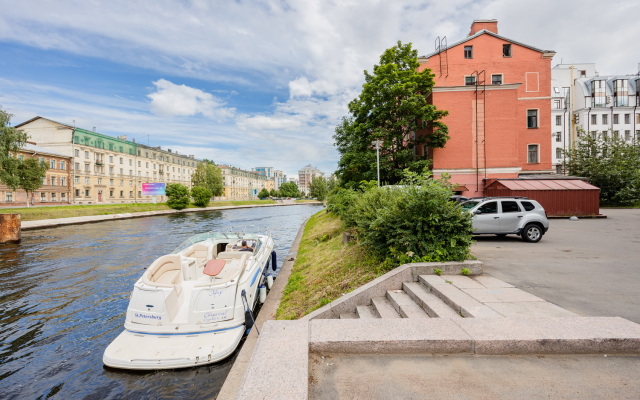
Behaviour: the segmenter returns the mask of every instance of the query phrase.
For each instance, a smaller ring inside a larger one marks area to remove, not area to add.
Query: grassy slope
[[[135,204],[120,204],[98,205],[84,205],[62,206],[19,208],[0,209],[0,214],[5,213],[20,213],[22,221],[29,221],[83,216],[117,214],[149,211],[166,210],[171,209],[164,203],[155,204],[149,203],[139,203]],[[216,201],[209,204],[210,207],[260,204],[275,204],[274,200],[256,200],[254,201]],[[198,208],[192,205],[187,208]]]
[[[357,288],[383,274],[389,271],[379,266],[379,262],[369,256],[365,250],[355,243],[342,244],[342,234],[345,230],[340,219],[334,215],[322,210],[310,218],[305,228],[292,272],[287,285],[284,290],[283,297],[276,315],[277,319],[297,319]]]

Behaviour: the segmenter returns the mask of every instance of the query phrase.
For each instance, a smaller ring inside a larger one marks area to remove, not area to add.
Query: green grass
[[[46,207],[12,208],[0,209],[0,214],[7,213],[20,213],[22,221],[30,221],[46,219],[52,219],[85,216],[116,214],[164,210],[171,210],[165,203],[154,204],[152,203],[138,203],[134,204],[85,205],[56,206]],[[209,203],[209,207],[226,206],[253,205],[258,204],[275,204],[274,200],[254,200],[252,201],[218,201]],[[189,209],[199,208],[190,204]]]
[[[283,296],[276,314],[276,319],[297,319],[386,273],[389,269],[384,267],[363,248],[356,243],[342,244],[342,235],[345,230],[341,220],[334,215],[322,210],[310,218],[305,228],[291,276],[283,292]]]

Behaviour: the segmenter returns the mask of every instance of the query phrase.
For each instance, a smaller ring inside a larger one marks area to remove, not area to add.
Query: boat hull
[[[107,348],[104,353],[103,362],[106,366],[115,368],[135,370],[152,370],[184,368],[198,366],[217,362],[229,356],[234,352],[243,336],[245,329],[244,324],[236,327],[207,332],[186,334],[153,334],[134,332],[125,329]]]

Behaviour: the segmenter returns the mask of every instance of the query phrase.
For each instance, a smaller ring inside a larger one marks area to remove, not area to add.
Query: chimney
[[[473,35],[484,29],[493,33],[498,34],[498,28],[497,26],[498,22],[495,18],[490,20],[474,20],[471,26],[471,31],[470,29],[469,37]]]

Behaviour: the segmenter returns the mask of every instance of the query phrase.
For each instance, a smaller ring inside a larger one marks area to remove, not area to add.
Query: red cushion
[[[207,275],[211,276],[215,276],[219,274],[222,270],[226,264],[226,260],[222,259],[212,259],[207,262],[203,272]]]

